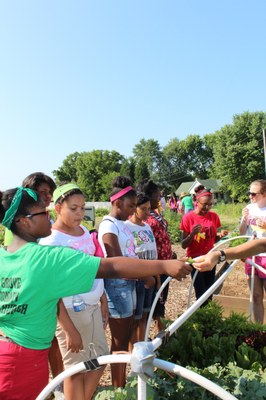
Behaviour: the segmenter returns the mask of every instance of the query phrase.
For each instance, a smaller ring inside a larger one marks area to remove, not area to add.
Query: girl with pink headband
[[[133,215],[136,208],[137,200],[137,195],[135,190],[132,186],[129,177],[119,176],[112,181],[113,188],[110,198],[112,206],[109,216],[105,216],[100,224],[98,237],[104,253],[105,257],[125,256],[131,258],[137,258],[135,253],[134,238],[129,228],[125,223],[129,216]],[[134,316],[134,312],[136,304],[135,280],[121,279],[113,279],[109,280],[105,279],[105,288],[107,296],[109,312],[109,324],[112,336],[111,352],[115,352],[128,351],[129,342],[132,335]],[[112,378],[112,382],[114,386],[119,387],[124,386],[126,379],[126,364],[111,364]]]
[[[196,198],[196,208],[183,216],[181,221],[180,228],[182,232],[181,244],[184,249],[187,249],[187,256],[193,258],[206,254],[213,248],[214,244],[228,233],[227,231],[223,230],[217,234],[217,230],[221,225],[219,217],[215,212],[210,211],[213,204],[213,196],[211,192],[201,186],[199,189],[195,188]],[[205,272],[199,272],[194,282],[194,287],[197,300],[214,282],[215,276],[215,267],[213,270]],[[193,267],[192,274],[192,278],[196,271]],[[211,298],[203,304],[204,307]]]

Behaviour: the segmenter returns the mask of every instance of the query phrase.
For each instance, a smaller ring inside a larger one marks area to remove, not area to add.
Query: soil
[[[188,296],[191,283],[191,279],[189,275],[185,280],[181,281],[173,280],[170,283],[169,292],[166,307],[166,313],[165,318],[174,321],[177,317],[179,315],[187,309]],[[220,292],[221,295],[249,298],[249,292],[244,271],[244,265],[242,261],[239,261],[227,278]],[[111,379],[110,366],[108,365],[100,382],[100,386],[111,386]],[[180,245],[174,245],[173,249],[176,253],[178,258],[185,256],[185,250],[182,249]],[[158,333],[155,325],[151,325],[150,336],[153,337]],[[110,343],[110,332],[107,328],[107,338]],[[196,300],[193,293],[191,301]]]

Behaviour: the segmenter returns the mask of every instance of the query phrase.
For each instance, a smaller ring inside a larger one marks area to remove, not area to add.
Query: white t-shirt
[[[95,251],[95,246],[92,237],[87,229],[83,226],[81,226],[84,232],[82,236],[73,236],[58,230],[52,228],[52,233],[47,237],[41,239],[39,243],[42,245],[59,246],[69,247],[83,252],[90,255],[94,255]],[[89,305],[97,304],[102,296],[104,288],[104,283],[103,279],[95,279],[93,286],[90,292],[82,293],[82,297],[85,303]],[[72,295],[62,299],[66,308],[72,308]]]
[[[257,224],[257,219],[262,219],[265,223],[266,221],[266,207],[261,208],[255,203],[251,203],[253,204],[248,204],[247,207],[249,211],[247,227],[246,234],[252,236],[254,231],[257,234],[257,238],[266,238],[266,229],[260,228]],[[265,257],[266,257],[266,253],[261,253],[258,255]]]
[[[108,215],[109,216],[104,216],[102,221],[99,226],[98,235],[98,239],[103,251],[106,258],[107,255],[103,241],[103,236],[108,233],[111,233],[117,236],[120,248],[123,256],[132,258],[136,258],[134,242],[134,238],[130,230],[123,220],[122,221]]]
[[[133,223],[128,219],[125,223],[133,234],[136,254],[139,254],[139,258],[157,259],[157,250],[155,238],[151,228],[148,224],[144,222],[144,226],[138,225]]]

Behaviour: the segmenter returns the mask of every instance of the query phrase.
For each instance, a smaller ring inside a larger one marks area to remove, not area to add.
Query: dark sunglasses
[[[250,190],[247,194],[252,197],[254,197],[258,195],[258,194],[262,194],[260,193],[258,193],[250,192]]]
[[[24,214],[24,218],[31,218],[35,216],[42,215],[46,215],[46,216],[49,220],[49,211],[45,211],[41,212],[31,214],[25,215]]]

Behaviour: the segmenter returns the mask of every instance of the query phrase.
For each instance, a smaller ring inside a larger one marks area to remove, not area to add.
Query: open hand
[[[210,253],[205,255],[197,258],[193,264],[193,267],[197,269],[201,272],[209,271],[213,269],[214,267],[218,262],[220,253],[218,252],[212,252]]]

